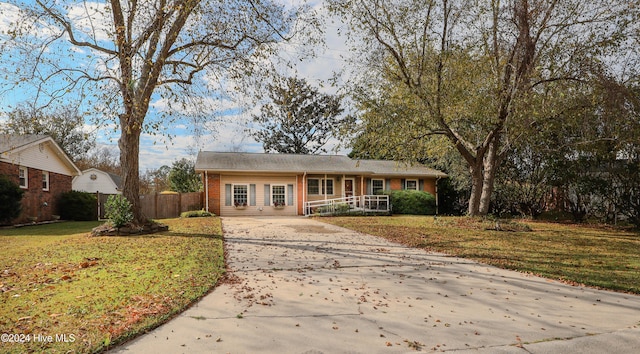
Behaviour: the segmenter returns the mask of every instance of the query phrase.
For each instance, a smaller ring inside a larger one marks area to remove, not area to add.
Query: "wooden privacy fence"
[[[192,193],[180,193],[160,194],[160,193],[140,195],[140,201],[143,213],[146,217],[154,219],[159,219],[179,217],[182,212],[202,209],[202,204],[203,192],[194,192]],[[100,220],[105,218],[104,206],[110,194],[104,194],[98,193],[97,197],[98,203],[98,212]]]

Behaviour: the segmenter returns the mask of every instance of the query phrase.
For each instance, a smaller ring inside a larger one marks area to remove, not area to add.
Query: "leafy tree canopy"
[[[272,84],[267,85],[270,102],[262,106],[260,114],[253,116],[253,122],[257,127],[251,131],[252,136],[263,145],[264,151],[269,152],[307,154],[326,153],[326,144],[335,136],[337,131],[351,121],[351,117],[341,116],[344,110],[341,106],[341,96],[321,93],[318,88],[312,87],[306,80],[295,77],[277,77]]]
[[[168,175],[169,184],[172,191],[183,193],[196,192],[202,190],[202,184],[200,176],[195,171],[195,163],[189,159],[183,158],[173,163]]]
[[[638,8],[623,0],[604,2],[598,0],[474,2],[459,0],[419,1],[401,0],[361,0],[348,2],[329,0],[332,10],[347,22],[361,76],[353,90],[360,105],[364,136],[371,144],[388,146],[396,157],[410,160],[423,150],[424,141],[436,136],[444,137],[462,158],[468,168],[471,188],[468,211],[469,215],[485,215],[488,211],[498,170],[518,140],[558,117],[566,107],[561,103],[575,92],[585,92],[582,87],[589,85],[603,63],[637,62],[637,52],[630,43],[637,39],[637,26],[633,21],[638,15]]]

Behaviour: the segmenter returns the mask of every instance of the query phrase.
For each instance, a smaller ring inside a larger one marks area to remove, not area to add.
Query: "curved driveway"
[[[301,217],[268,218],[264,217],[242,218],[222,218],[231,278],[194,306],[163,326],[115,350],[119,353],[384,353],[431,351],[486,353],[635,353],[640,351],[640,297],[567,285],[553,281],[496,268],[467,260],[405,247],[382,239]]]

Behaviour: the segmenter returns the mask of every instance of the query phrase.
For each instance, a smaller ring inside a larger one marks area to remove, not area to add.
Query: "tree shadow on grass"
[[[219,234],[197,233],[187,233],[169,230],[164,232],[153,235],[143,235],[139,237],[146,236],[167,236],[176,237],[197,238],[210,238],[222,240],[225,238],[223,236]]]
[[[101,223],[97,221],[66,221],[57,223],[45,224],[27,225],[15,228],[0,229],[0,236],[61,236],[85,233],[90,232],[95,227],[100,225]]]

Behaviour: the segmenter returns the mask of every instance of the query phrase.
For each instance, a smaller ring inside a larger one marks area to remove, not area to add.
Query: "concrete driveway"
[[[558,282],[500,269],[466,260],[404,247],[373,236],[362,234],[302,217],[269,218],[265,217],[241,218],[223,218],[224,233],[227,244],[230,279],[191,308],[163,326],[112,351],[118,353],[397,353],[420,351],[495,353],[634,353],[640,352],[640,297],[565,285]]]

